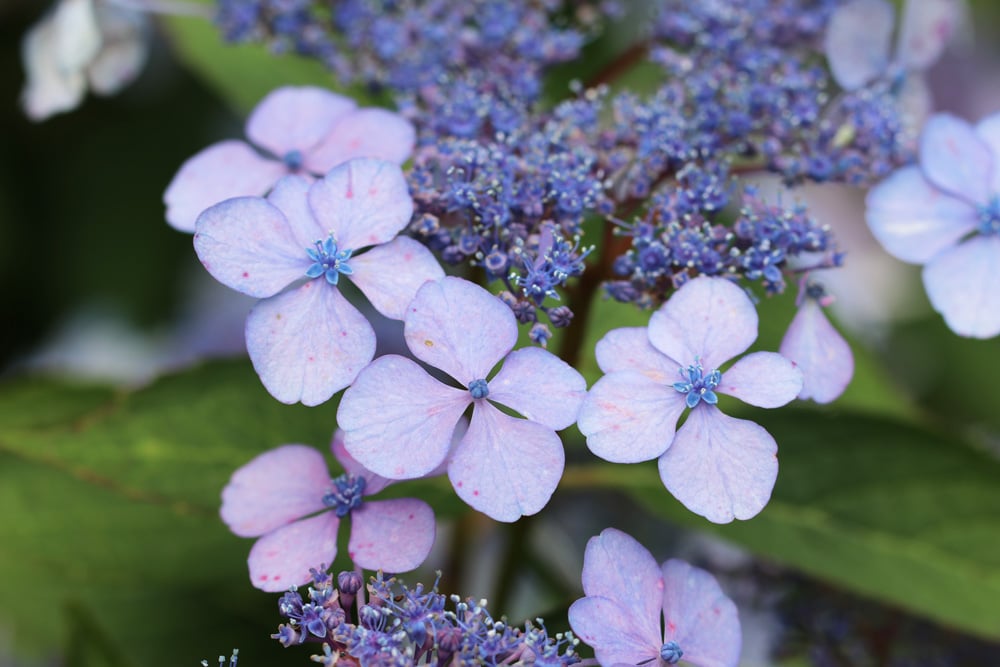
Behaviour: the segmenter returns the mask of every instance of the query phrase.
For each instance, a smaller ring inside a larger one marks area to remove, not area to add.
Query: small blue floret
[[[468,388],[473,398],[478,399],[486,398],[489,394],[488,386],[485,379],[476,379],[469,383]]]
[[[342,518],[362,504],[362,498],[366,483],[363,477],[345,474],[332,480],[332,490],[323,496],[322,503],[333,510],[338,517]]]
[[[994,196],[987,205],[979,207],[978,213],[979,221],[978,230],[980,234],[987,235],[1000,235],[1000,196]]]
[[[353,274],[353,269],[349,266],[348,262],[354,251],[349,249],[340,250],[332,234],[326,240],[315,242],[315,248],[307,248],[305,253],[315,262],[306,269],[306,276],[310,278],[317,278],[324,275],[329,284],[337,286],[340,274],[349,275]]]
[[[298,150],[291,150],[282,157],[282,162],[292,171],[297,171],[302,167],[304,159],[302,153]]]
[[[690,408],[694,408],[701,401],[713,405],[718,402],[718,397],[713,390],[721,380],[721,374],[719,370],[714,370],[706,376],[703,375],[703,369],[697,359],[695,363],[686,369],[680,369],[681,376],[685,380],[672,384],[675,390],[686,395],[686,405]]]
[[[675,664],[679,662],[684,652],[675,641],[668,641],[660,648],[660,657],[668,664]]]

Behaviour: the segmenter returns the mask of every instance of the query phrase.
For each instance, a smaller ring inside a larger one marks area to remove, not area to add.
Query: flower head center
[[[325,276],[327,282],[332,285],[337,285],[341,274],[350,275],[354,273],[348,262],[353,253],[352,249],[340,249],[332,233],[324,240],[317,240],[314,244],[314,248],[307,248],[306,253],[313,262],[307,269],[306,274],[309,278],[316,278],[320,276]]]
[[[304,160],[303,154],[298,150],[292,150],[289,151],[282,156],[282,161],[289,170],[294,172],[299,170],[302,167]]]
[[[683,380],[672,385],[675,390],[686,395],[686,404],[689,408],[693,408],[701,401],[715,405],[719,399],[713,390],[721,380],[721,372],[717,369],[711,371],[708,375],[704,375],[703,369],[697,356],[694,364],[690,365],[685,369],[678,369]]]
[[[672,665],[678,663],[684,652],[675,641],[668,641],[660,648],[660,657],[668,664]]]
[[[468,388],[471,394],[474,399],[481,399],[485,398],[489,395],[489,391],[487,383],[485,379],[476,379],[469,383]]]
[[[980,234],[987,235],[1000,235],[1000,195],[996,195],[991,199],[989,203],[978,208],[978,215],[979,221],[978,230]]]
[[[322,497],[322,501],[325,506],[332,509],[338,517],[342,518],[361,505],[366,482],[363,477],[352,475],[346,473],[330,481],[332,489]]]

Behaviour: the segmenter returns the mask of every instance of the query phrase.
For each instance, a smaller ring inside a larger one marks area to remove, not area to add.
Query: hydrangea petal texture
[[[471,400],[468,391],[447,386],[431,377],[415,362],[397,355],[381,356],[362,371],[341,399],[337,417],[339,426],[345,431],[345,447],[353,457],[375,473],[391,479],[405,479],[423,476],[435,469],[445,458],[451,446],[452,435],[461,416]]]
[[[406,313],[406,309],[423,283],[440,279],[445,275],[442,268],[427,247],[408,237],[398,237],[389,242],[375,247],[351,258],[350,265],[353,270],[350,280],[356,285],[382,315],[392,319],[402,320]]]
[[[185,161],[166,189],[163,199],[167,207],[166,220],[176,229],[189,233],[194,231],[196,219],[206,209],[229,198],[245,196],[259,196],[265,194],[286,171],[280,163],[260,157],[248,144],[237,140],[227,140],[209,146]]]
[[[712,405],[700,404],[690,412],[684,424],[678,431],[671,446],[659,460],[660,476],[667,489],[690,510],[715,523],[727,523],[735,519],[749,519],[759,513],[769,500],[778,473],[777,444],[765,429],[752,422],[729,417]]]
[[[946,113],[939,113],[930,118],[925,125],[921,139],[920,152],[920,164],[927,179],[935,186],[973,205],[981,205],[987,203],[991,195],[990,185],[993,177],[994,157],[989,148],[977,135],[974,129],[962,119]]]
[[[546,505],[561,478],[564,467],[564,453],[561,439],[553,430],[539,423],[506,415],[487,402],[481,401],[475,405],[469,429],[453,454],[448,469],[448,475],[457,494],[469,505],[496,520],[510,522],[523,516],[535,514]]]
[[[654,347],[684,367],[698,360],[707,372],[718,368],[726,361],[746,350],[758,336],[758,317],[755,307],[743,289],[728,280],[701,276],[691,280],[677,290],[665,304],[651,316],[648,331],[649,339]]]
[[[646,326],[614,329],[605,334],[596,344],[595,353],[598,365],[605,374],[623,370],[635,370],[662,384],[670,384],[677,380],[679,363],[672,360],[651,345]]]
[[[714,577],[707,572],[678,559],[672,559],[663,563],[662,570],[664,585],[662,605],[664,617],[664,642],[675,640],[683,651],[683,660],[699,667],[737,667],[743,642],[737,607],[722,591]]]
[[[992,180],[990,184],[990,190],[995,195],[1000,194],[1000,113],[996,113],[981,120],[975,127],[975,131],[978,137],[988,146],[993,158]]]
[[[135,10],[99,3],[95,8],[102,35],[102,46],[88,67],[87,73],[91,88],[97,95],[113,95],[137,77],[149,54],[148,16]]]
[[[851,0],[837,9],[831,17],[825,36],[824,49],[834,78],[843,89],[852,90],[859,88],[883,73],[889,64],[891,39],[895,20],[893,6],[885,0]]]
[[[906,0],[901,22],[897,57],[908,69],[925,69],[939,59],[946,46],[951,40],[962,17],[962,5],[965,0]]]
[[[551,353],[536,347],[518,349],[507,356],[500,371],[489,383],[489,399],[515,410],[528,419],[542,424],[554,430],[564,429],[576,422],[581,404],[586,394],[586,382],[579,372]]]
[[[868,224],[873,234],[886,251],[901,260],[913,263],[925,263],[944,249],[951,246],[977,226],[976,209],[968,203],[950,196],[928,183],[918,166],[910,166],[896,172],[869,192],[866,203]]]
[[[381,159],[400,165],[406,161],[413,149],[416,137],[413,125],[400,115],[378,108],[358,109],[339,118],[333,128],[305,157],[305,167],[316,173],[324,173],[336,166],[353,158],[364,157]]]
[[[339,427],[335,432],[331,441],[331,450],[336,460],[343,468],[345,473],[365,479],[364,496],[372,495],[377,493],[393,482],[392,481],[376,474],[367,469],[354,459],[346,449],[344,442],[344,432]]]
[[[766,408],[774,408],[782,406],[795,399],[802,389],[803,383],[803,374],[793,363],[780,354],[769,352],[755,352],[742,357],[723,373],[721,381],[715,391],[733,396],[751,405]]]
[[[259,302],[249,314],[246,325],[247,350],[262,383],[277,400],[286,403],[301,402],[306,405],[317,405],[326,401],[335,393],[349,385],[375,355],[375,333],[368,321],[340,293],[322,281],[314,280],[276,296]]]
[[[330,483],[326,463],[318,450],[302,445],[290,444],[262,453],[235,471],[222,493],[221,517],[233,533],[241,537],[256,537],[324,508],[322,498]]]
[[[308,201],[308,192],[313,182],[310,178],[300,175],[287,175],[278,180],[266,199],[281,211],[287,220],[290,231],[297,245],[296,251],[301,258],[307,255],[306,250],[314,247],[316,242],[325,240],[330,233],[323,229],[316,220]]]
[[[392,572],[403,572],[415,569],[426,559],[434,542],[436,526],[433,510],[422,500],[407,498],[389,500],[367,501],[351,512],[351,534],[348,546],[348,554],[357,566],[365,569]]]
[[[589,596],[576,601],[570,606],[568,614],[569,621],[574,633],[581,641],[594,648],[594,652],[599,664],[612,666],[623,665],[657,665],[659,657],[659,644],[656,634],[651,637],[641,634],[634,624],[633,619],[627,612],[627,608],[605,597]]]
[[[321,563],[332,563],[337,551],[337,532],[340,521],[333,512],[324,512],[316,516],[301,520],[273,531],[258,539],[251,550],[248,560],[251,581],[256,588],[268,592],[282,592],[293,586],[301,586],[311,580],[310,569]]]
[[[259,102],[248,119],[245,130],[248,138],[255,144],[267,149],[280,159],[289,151],[297,150],[304,152],[318,144],[328,133],[336,122],[355,108],[353,100],[321,88],[308,86],[298,87],[287,86],[273,90]]]
[[[923,279],[926,291],[933,307],[942,314],[949,328],[960,335],[978,338],[992,338],[1000,333],[1000,272],[997,267],[1000,263],[1000,236],[995,234],[987,236],[979,236],[946,250],[926,264],[923,271]]]
[[[828,403],[839,397],[847,387],[853,375],[854,365],[853,356],[848,344],[827,319],[819,303],[813,299],[806,299],[797,312],[783,338],[780,348],[781,355],[793,361],[803,372],[803,385],[798,397],[802,399],[811,399],[818,403]]]

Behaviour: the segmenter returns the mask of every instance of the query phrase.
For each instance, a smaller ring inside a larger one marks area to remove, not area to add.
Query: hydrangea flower
[[[374,501],[367,499],[392,483],[363,467],[346,452],[340,435],[336,433],[330,448],[345,472],[331,480],[322,454],[313,448],[297,444],[287,444],[261,454],[234,472],[222,495],[221,518],[237,536],[259,538],[252,548],[248,561],[250,577],[254,587],[276,593],[311,581],[310,569],[318,563],[332,563],[337,553],[337,537],[340,521],[349,516],[351,520],[351,534],[347,553],[356,566],[366,569],[400,572],[414,569],[425,560],[434,542],[436,527],[433,511],[423,500],[407,498]]]
[[[424,281],[440,278],[444,273],[428,249],[410,238],[396,236],[410,220],[412,204],[402,172],[394,163],[359,157],[337,167],[313,183],[295,175],[281,179],[267,199],[255,197],[233,198],[209,208],[198,218],[193,247],[207,270],[221,283],[261,300],[248,315],[246,327],[247,351],[266,389],[281,402],[317,405],[348,385],[375,354],[375,333],[366,318],[340,294],[339,281],[345,276],[359,288],[378,312],[392,319],[402,319],[408,303]]]
[[[677,559],[670,559],[658,566],[651,553],[629,535],[609,527],[589,540],[585,552],[582,580],[585,597],[574,602],[569,609],[569,622],[577,637],[593,648],[598,662],[603,665],[673,665],[680,661],[698,667],[737,667],[742,639],[737,607],[723,592],[711,574]]]
[[[783,338],[779,350],[780,354],[793,362],[803,372],[803,387],[797,398],[811,399],[818,403],[830,403],[843,393],[853,376],[854,366],[853,356],[848,344],[826,318],[823,309],[833,303],[833,298],[825,293],[821,285],[811,282],[801,287],[798,299],[799,308]]]
[[[742,289],[727,279],[701,276],[684,284],[651,318],[648,328],[622,328],[609,331],[596,345],[597,363],[606,374],[592,387],[581,408],[578,424],[593,454],[612,462],[632,463],[659,458],[659,473],[667,489],[690,510],[717,523],[753,517],[767,504],[777,475],[776,443],[767,431],[754,422],[728,417],[717,408],[718,393],[734,396],[752,405],[771,408],[789,403],[803,388],[802,372],[776,352],[755,352],[720,370],[728,360],[744,351],[756,340],[758,319],[753,303]],[[686,408],[690,411],[685,422],[678,430],[675,425]]]
[[[932,306],[942,314],[948,326],[959,335],[980,338],[990,338],[1000,333],[1000,273],[996,269],[1000,259],[1000,114],[991,115],[974,126],[950,114],[936,114],[928,120],[921,138],[919,164],[899,170],[870,191],[867,200],[867,221],[875,237],[890,254],[904,261],[923,265],[923,281]]]
[[[511,351],[517,339],[517,324],[513,313],[501,300],[479,286],[459,278],[449,277],[422,285],[404,317],[404,335],[410,351],[420,361],[449,375],[460,387],[451,386],[432,377],[414,361],[397,355],[382,356],[362,371],[341,399],[337,423],[344,429],[346,449],[366,467],[392,480],[424,476],[447,460],[447,473],[458,495],[472,507],[502,522],[537,513],[548,501],[560,480],[564,464],[563,444],[555,432],[574,423],[587,386],[579,372],[550,353],[537,347]],[[464,411],[473,405],[470,426],[449,455],[452,436]],[[518,418],[501,411],[497,405],[517,412],[525,418]],[[503,360],[503,366],[493,377],[490,372]]]
[[[321,88],[288,86],[271,91],[254,109],[247,121],[245,131],[251,142],[265,152],[263,156],[248,143],[237,140],[227,140],[212,145],[190,158],[182,165],[164,193],[167,221],[178,230],[192,233],[198,215],[212,205],[233,197],[265,195],[281,177],[290,174],[317,176],[354,157],[378,158],[401,165],[409,156],[415,142],[415,131],[409,122],[397,114],[378,108],[357,108],[353,100]]]

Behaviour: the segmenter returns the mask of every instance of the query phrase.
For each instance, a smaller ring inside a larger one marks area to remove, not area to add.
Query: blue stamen
[[[323,496],[322,501],[325,506],[333,509],[336,515],[341,518],[362,504],[362,498],[366,483],[363,477],[345,474],[331,480],[332,490]]]
[[[689,408],[693,408],[701,401],[713,405],[718,402],[718,398],[713,390],[721,380],[721,374],[719,370],[714,370],[706,376],[703,375],[703,369],[697,357],[694,364],[679,370],[683,381],[674,383],[673,388],[677,391],[686,395],[686,404]]]
[[[486,398],[489,394],[488,386],[485,379],[476,379],[469,383],[468,388],[473,398],[478,399]]]
[[[684,652],[675,641],[668,641],[660,648],[660,657],[668,664],[675,664],[679,662]]]
[[[978,228],[979,233],[985,235],[1000,235],[1000,196],[994,196],[987,205],[979,207],[978,212],[979,223]]]
[[[306,269],[306,276],[310,278],[316,278],[324,275],[329,284],[337,286],[340,274],[349,275],[353,274],[353,269],[349,266],[348,262],[354,251],[349,249],[340,250],[332,234],[328,238],[322,241],[318,240],[314,243],[315,248],[306,248],[306,254],[315,262]]]
[[[298,150],[290,150],[282,158],[282,162],[292,171],[297,171],[302,167],[304,159],[302,153]]]

